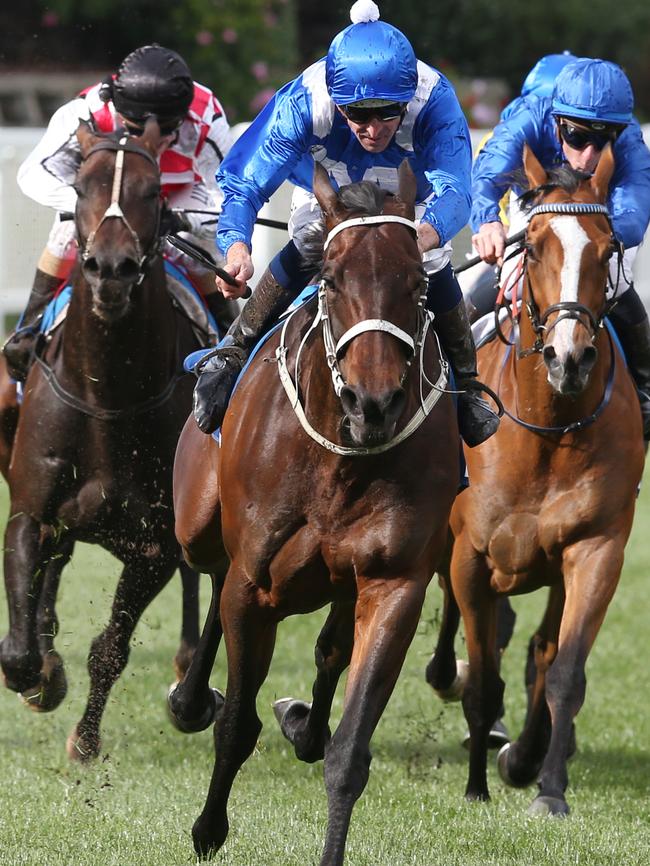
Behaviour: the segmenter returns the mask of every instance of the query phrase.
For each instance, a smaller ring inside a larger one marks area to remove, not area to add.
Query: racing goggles
[[[346,118],[354,123],[359,124],[369,123],[374,117],[382,122],[387,122],[395,120],[402,117],[406,107],[404,103],[395,102],[387,104],[375,106],[360,106],[352,104],[339,106],[341,111]]]
[[[572,148],[583,151],[587,146],[592,145],[601,152],[608,143],[613,144],[622,131],[623,127],[604,124],[596,124],[589,126],[577,125],[570,120],[559,119],[559,131],[561,139]]]
[[[181,118],[155,118],[159,126],[161,137],[169,136],[177,132],[184,120],[182,116]],[[144,133],[145,125],[147,118],[137,121],[125,118],[125,124],[129,133],[133,135],[140,136]]]

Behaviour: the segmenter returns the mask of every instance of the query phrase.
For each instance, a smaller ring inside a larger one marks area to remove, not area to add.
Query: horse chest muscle
[[[492,514],[487,522],[483,521],[483,540],[475,536],[477,549],[484,549],[491,568],[493,588],[498,591],[514,592],[553,582],[561,572],[562,555],[565,548],[594,530],[594,513],[597,507],[597,498],[589,484],[579,485],[570,489],[540,490],[538,499],[530,499],[531,485],[527,489],[528,498],[525,503],[511,502],[503,509]]]

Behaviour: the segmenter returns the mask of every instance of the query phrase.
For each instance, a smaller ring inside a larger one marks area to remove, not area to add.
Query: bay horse
[[[457,673],[453,642],[459,605],[464,624],[469,661],[468,679],[461,699],[471,735],[467,799],[489,799],[486,774],[487,736],[501,703],[504,685],[499,675],[495,641],[498,599],[549,586],[548,604],[540,626],[530,640],[525,674],[528,702],[525,724],[517,740],[503,747],[497,756],[500,775],[508,784],[524,787],[537,781],[538,792],[529,810],[531,814],[566,815],[567,760],[575,750],[574,720],[583,703],[586,690],[585,664],[618,583],[644,463],[644,447],[638,397],[619,350],[603,320],[612,302],[606,298],[609,260],[617,251],[605,203],[615,163],[610,147],[605,148],[592,178],[564,167],[547,173],[526,146],[523,166],[531,189],[521,197],[528,216],[520,322],[509,330],[508,346],[497,339],[478,350],[480,377],[498,391],[507,412],[497,433],[476,450],[466,452],[470,485],[457,499],[450,518],[454,541],[449,572],[440,576],[448,593],[438,645],[426,677],[435,687],[448,688]]]
[[[182,359],[197,345],[188,320],[174,311],[159,250],[160,180],[157,159],[160,137],[156,122],[151,120],[140,138],[97,135],[83,121],[78,130],[82,162],[75,182],[78,198],[75,218],[81,254],[73,276],[73,289],[66,320],[41,347],[26,381],[7,473],[10,495],[10,513],[5,534],[4,570],[9,612],[9,631],[0,644],[0,658],[6,686],[19,693],[31,709],[50,712],[65,698],[67,686],[63,662],[53,643],[59,627],[55,605],[60,576],[77,540],[99,544],[124,563],[107,626],[93,641],[88,660],[90,687],[86,709],[67,742],[69,758],[84,761],[99,755],[99,727],[110,689],[125,667],[129,652],[129,640],[142,613],[179,566],[180,549],[173,533],[172,466],[177,439],[191,405],[192,380],[182,373]],[[199,636],[198,609],[198,576],[183,564],[183,632],[175,663],[177,676],[183,676]]]
[[[275,713],[298,758],[311,762],[322,759],[330,812],[321,866],[341,865],[353,806],[365,787],[371,759],[369,741],[393,689],[418,622],[426,589],[445,546],[449,513],[459,482],[459,440],[453,400],[444,389],[448,374],[423,306],[427,287],[414,227],[415,178],[406,161],[399,170],[399,196],[393,197],[366,181],[334,191],[324,168],[316,164],[313,189],[324,215],[327,233],[315,316],[313,302],[299,309],[259,350],[234,394],[223,424],[220,445],[188,421],[179,440],[174,473],[176,531],[190,565],[214,574],[227,552],[230,563],[225,581],[213,580],[214,596],[202,638],[184,681],[178,687],[176,708],[186,708],[197,694],[208,703],[207,679],[222,626],[227,650],[228,678],[225,703],[214,728],[216,761],[204,809],[193,827],[194,848],[203,857],[222,847],[228,832],[227,803],[233,779],[253,749],[262,725],[256,711],[256,696],[269,670],[278,622],[288,616],[332,605],[316,646],[316,676],[311,704],[288,699],[275,703]],[[343,716],[332,736],[328,721],[338,679],[349,664]]]

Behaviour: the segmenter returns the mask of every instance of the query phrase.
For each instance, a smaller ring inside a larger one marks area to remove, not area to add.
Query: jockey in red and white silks
[[[223,109],[217,98],[208,88],[194,81],[194,94],[190,105],[168,148],[159,157],[162,193],[170,207],[212,211],[220,209],[222,197],[214,176],[231,144],[231,131]],[[105,85],[101,83],[91,87],[55,112],[42,139],[20,167],[17,179],[21,190],[32,199],[61,213],[74,213],[76,200],[73,183],[80,164],[80,153],[76,132],[80,120],[91,121],[98,131],[109,133],[124,125],[112,101],[104,102],[100,96]],[[56,258],[69,261],[76,256],[73,220],[60,221],[58,214],[47,243],[48,249]],[[214,255],[214,215],[204,216],[193,213],[186,215],[189,234]]]

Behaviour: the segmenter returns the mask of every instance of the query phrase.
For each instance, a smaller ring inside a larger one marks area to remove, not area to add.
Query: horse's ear
[[[95,133],[90,123],[84,119],[80,119],[78,129],[77,127],[76,135],[80,145],[82,157],[85,158],[93,143],[95,138]]]
[[[547,182],[548,177],[546,172],[528,144],[524,144],[523,157],[523,167],[531,189],[534,189],[543,185]]]
[[[417,181],[408,159],[405,158],[400,165],[398,172],[398,194],[399,198],[410,212],[409,217],[414,218],[415,211],[415,204],[417,192]]]
[[[338,196],[332,185],[328,174],[325,169],[319,162],[315,161],[313,181],[313,192],[323,212],[326,217],[333,217],[336,213],[338,202]]]
[[[603,203],[606,201],[609,186],[615,167],[615,160],[611,144],[608,143],[603,150],[596,169],[590,180],[590,184],[592,188],[596,201]]]
[[[150,116],[146,119],[144,130],[139,139],[139,144],[148,151],[156,158],[161,137],[160,132],[160,128],[157,120],[154,116]]]

